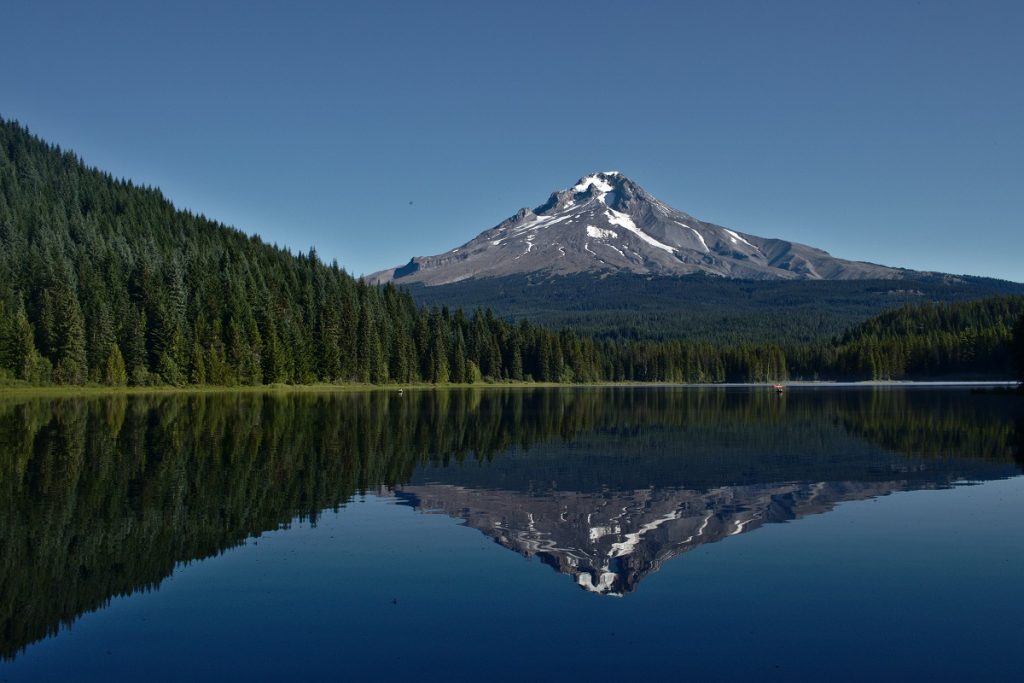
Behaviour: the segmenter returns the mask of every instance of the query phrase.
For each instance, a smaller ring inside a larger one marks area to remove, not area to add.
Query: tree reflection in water
[[[216,555],[254,535],[343,506],[355,494],[382,490],[422,509],[449,513],[519,553],[539,557],[590,591],[622,595],[667,560],[704,542],[829,509],[841,501],[1017,474],[1023,444],[1019,402],[960,391],[867,390],[770,392],[757,390],[644,388],[562,388],[343,393],[266,393],[133,396],[0,402],[0,618],[3,624],[0,654],[7,658],[116,596],[156,587],[180,563]]]

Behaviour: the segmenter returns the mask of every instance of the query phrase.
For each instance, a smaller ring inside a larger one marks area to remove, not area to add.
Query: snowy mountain
[[[492,278],[527,273],[548,273],[555,275],[616,272],[655,275],[686,275],[700,272],[733,278],[768,280],[837,280],[901,278],[906,271],[869,263],[841,260],[820,249],[779,239],[759,237],[701,221],[661,202],[621,173],[610,171],[585,176],[572,187],[553,193],[546,203],[534,209],[525,209],[466,243],[441,255],[412,258],[406,265],[374,273],[367,279],[377,283],[390,282],[440,285],[478,278]]]

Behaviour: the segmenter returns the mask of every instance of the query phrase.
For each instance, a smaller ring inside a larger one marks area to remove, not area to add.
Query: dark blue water
[[[3,466],[3,680],[228,679],[524,680],[701,676],[708,680],[905,678],[1015,680],[1024,628],[1024,478],[1020,477],[1023,408],[1015,399],[952,391],[798,391],[781,398],[757,390],[594,390],[405,395],[245,396],[0,403]]]

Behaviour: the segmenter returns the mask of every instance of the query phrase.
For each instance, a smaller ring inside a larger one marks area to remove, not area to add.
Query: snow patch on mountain
[[[675,249],[669,245],[663,244],[646,233],[638,229],[633,220],[627,215],[609,208],[605,213],[609,223],[620,226],[628,230],[650,245],[663,250],[674,255]]]
[[[497,246],[509,238],[518,236],[528,232],[550,227],[556,224],[573,218],[572,214],[560,216],[538,216],[530,221],[508,231],[499,239],[490,241],[492,245]]]
[[[576,185],[571,189],[578,194],[586,192],[589,187],[593,186],[599,191],[605,193],[612,191],[613,187],[608,181],[600,176],[608,174],[596,174],[584,178]]]
[[[724,228],[722,230],[729,235],[731,240],[734,244],[738,241],[743,243],[751,247],[756,249],[755,245],[752,244],[734,231]]]
[[[623,258],[626,258],[626,254],[620,249],[611,244],[605,243],[604,244],[604,245],[614,250],[620,254]]]
[[[612,230],[599,228],[592,225],[586,225],[586,232],[588,236],[597,239],[613,239],[618,237],[618,234]]]
[[[705,252],[711,252],[704,238],[697,230],[686,224],[682,222],[678,221],[672,221],[677,224],[691,231],[701,244],[701,245]]]

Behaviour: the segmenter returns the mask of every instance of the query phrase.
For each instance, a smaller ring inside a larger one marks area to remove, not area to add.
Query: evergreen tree
[[[18,296],[13,312],[9,312],[0,300],[0,369],[6,369],[13,377],[30,382],[38,371],[40,357],[35,347],[33,330],[22,301]]]
[[[85,326],[80,306],[74,293],[66,284],[59,284],[44,291],[43,296],[45,314],[48,332],[48,344],[54,364],[54,380],[61,384],[82,384],[87,376],[87,364],[85,344]]]
[[[105,365],[103,383],[113,386],[122,386],[126,384],[128,378],[124,358],[118,346],[115,344],[111,346]]]
[[[194,339],[191,352],[189,380],[191,384],[198,385],[202,385],[207,383],[206,361],[206,355],[203,350],[198,339]]]
[[[465,383],[467,379],[466,354],[466,347],[464,337],[461,328],[457,327],[454,334],[455,335],[450,364],[451,370],[450,380],[455,383]]]
[[[129,375],[130,382],[134,385],[143,385],[148,383],[148,353],[146,347],[146,324],[145,317],[137,306],[131,306],[126,324],[126,353],[125,360]]]
[[[448,357],[447,331],[444,321],[439,313],[435,311],[430,314],[429,322],[430,338],[428,355],[430,371],[428,377],[432,383],[441,384],[449,383],[450,377],[450,371]]]

